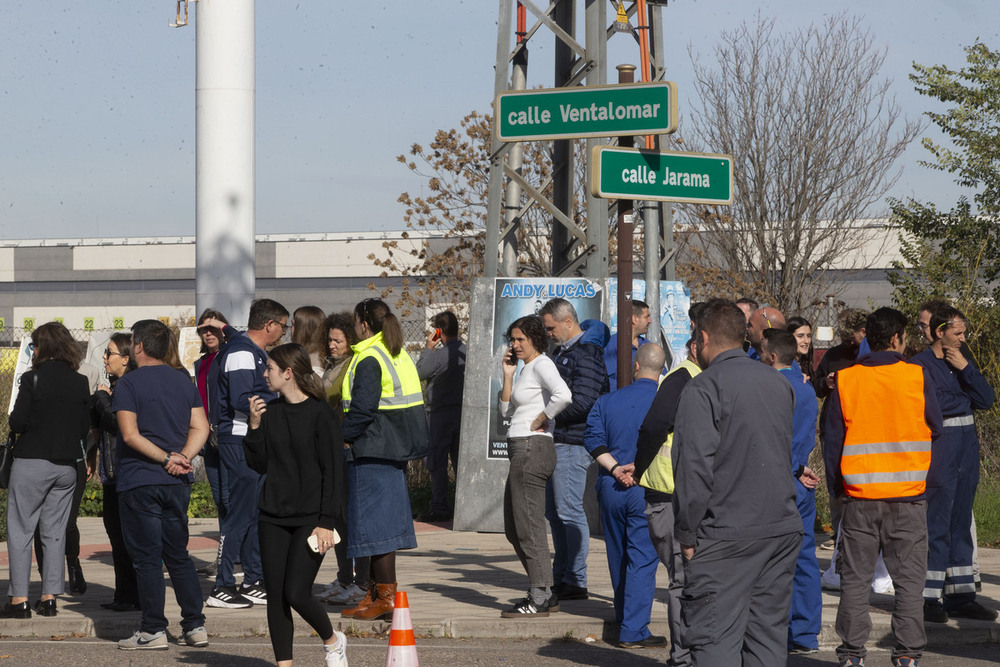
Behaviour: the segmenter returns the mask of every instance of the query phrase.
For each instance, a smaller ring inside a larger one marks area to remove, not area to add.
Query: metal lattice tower
[[[552,276],[584,276],[597,279],[609,276],[609,202],[586,195],[586,218],[582,226],[572,220],[575,173],[571,139],[552,141],[552,199],[542,195],[548,184],[533,186],[521,176],[522,145],[516,142],[504,143],[492,138],[484,277],[517,275],[517,230],[522,215],[531,206],[540,206],[552,216],[551,255]],[[552,79],[531,81],[546,88],[607,85],[607,43],[617,30],[608,21],[608,7],[618,4],[607,0],[551,0],[544,11],[530,0],[499,0],[495,95],[510,90],[524,90],[528,85],[528,48],[532,40],[540,40],[548,32],[555,38],[554,75]],[[659,277],[673,280],[672,207],[652,202],[636,202],[644,224],[646,244],[645,271],[647,286]],[[661,81],[664,77],[661,11],[667,0],[647,0],[651,81]],[[523,5],[528,16],[523,34],[514,33],[515,5]],[[583,4],[585,43],[576,39],[577,11]],[[587,138],[587,156],[595,145],[610,143],[613,139]],[[630,19],[635,18],[639,2],[630,2],[626,11]]]

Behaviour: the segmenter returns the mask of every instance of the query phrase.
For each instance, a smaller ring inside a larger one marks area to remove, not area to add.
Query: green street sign
[[[730,155],[654,151],[604,146],[595,146],[591,156],[591,192],[594,197],[612,199],[654,200],[676,202],[729,205],[732,201],[732,159]]]
[[[603,137],[627,135],[650,135],[672,133],[677,129],[677,86],[673,81],[630,84],[500,92],[495,102],[496,118],[495,126],[497,139],[502,142],[566,138]]]

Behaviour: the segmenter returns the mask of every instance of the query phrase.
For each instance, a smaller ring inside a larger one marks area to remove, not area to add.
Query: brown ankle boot
[[[354,614],[355,620],[391,620],[394,609],[394,600],[397,587],[397,583],[390,584],[376,584],[377,595],[372,603],[369,607]]]
[[[343,618],[354,618],[358,612],[368,609],[371,606],[377,595],[374,581],[369,581],[368,590],[366,596],[360,601],[356,607],[344,610],[340,613]]]

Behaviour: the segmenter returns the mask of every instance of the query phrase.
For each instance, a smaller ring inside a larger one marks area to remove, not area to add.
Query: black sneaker
[[[587,588],[578,586],[564,582],[561,582],[553,587],[553,593],[557,596],[559,600],[586,600],[589,596]]]
[[[949,617],[989,621],[993,621],[997,619],[998,615],[997,611],[985,607],[978,602],[973,600],[956,607],[947,609],[946,612]]]
[[[667,647],[667,640],[665,636],[651,635],[642,640],[634,642],[627,642],[619,641],[618,646],[622,648],[631,649],[658,648]]]
[[[802,645],[794,644],[788,651],[789,655],[804,655],[815,654],[819,652],[818,648],[807,647]]]
[[[549,599],[545,602],[549,612],[560,612],[559,600],[556,594],[553,592]]]
[[[210,607],[236,609],[243,609],[252,607],[254,603],[250,600],[237,592],[235,585],[225,587],[215,587],[209,596],[206,601],[206,605]]]
[[[267,593],[261,582],[257,582],[248,586],[249,585],[244,585],[239,588],[239,594],[249,600],[255,605],[267,605]]]
[[[521,618],[544,617],[549,616],[549,608],[547,602],[537,606],[528,596],[514,605],[509,609],[502,612],[501,615],[504,618]]]
[[[939,601],[933,600],[925,600],[923,608],[923,616],[925,622],[942,623],[946,623],[949,619],[949,615]]]

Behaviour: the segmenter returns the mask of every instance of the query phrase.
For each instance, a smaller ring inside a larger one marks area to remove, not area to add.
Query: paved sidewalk
[[[588,637],[615,642],[617,633],[611,601],[611,587],[603,540],[591,539],[589,563],[590,600],[562,602],[562,611],[541,619],[502,619],[499,612],[524,594],[527,580],[515,555],[503,535],[453,532],[442,526],[416,523],[419,548],[398,554],[397,567],[400,588],[408,593],[414,629],[417,635],[463,637]],[[29,620],[0,619],[0,637],[93,636],[116,640],[137,630],[138,612],[113,613],[98,606],[112,598],[113,580],[110,551],[100,518],[81,518],[80,523],[83,565],[89,588],[84,596],[64,596],[59,599],[59,614],[52,618],[34,616]],[[207,629],[213,636],[236,637],[266,635],[266,611],[261,607],[245,610],[225,610],[206,607]],[[927,626],[930,646],[1000,642],[1000,624],[965,620]],[[1000,550],[980,549],[979,554],[983,583],[980,601],[989,608],[1000,609]],[[192,519],[190,549],[198,567],[214,559],[216,520]],[[872,595],[873,645],[891,642],[890,617],[892,596]],[[837,596],[824,591],[821,645],[828,648],[840,643],[833,628],[838,600]],[[666,571],[661,565],[651,627],[656,634],[666,634]],[[329,583],[335,578],[336,564],[332,552],[325,560],[316,585]],[[179,632],[179,609],[168,590],[167,613],[173,633]],[[388,623],[362,623],[352,625],[356,632],[387,632]],[[330,607],[332,619],[342,629],[351,629],[352,623],[339,618],[339,607]],[[31,599],[36,600],[39,593],[38,572],[33,572]],[[6,571],[6,543],[0,543],[0,569]],[[312,630],[296,616],[296,632],[306,635]],[[831,551],[818,550],[821,566],[827,568]],[[207,597],[213,582],[203,579],[203,589]]]

